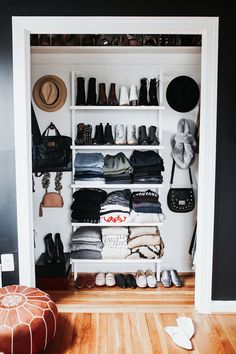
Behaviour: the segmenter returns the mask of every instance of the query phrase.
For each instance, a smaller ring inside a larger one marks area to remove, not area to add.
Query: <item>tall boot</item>
[[[148,105],[147,94],[147,78],[143,78],[140,80],[141,86],[140,85],[139,99],[139,105]]]
[[[159,145],[160,143],[158,138],[156,134],[157,128],[156,126],[150,126],[149,129],[149,134],[148,141],[150,145]]]
[[[114,140],[112,132],[112,128],[110,124],[108,122],[105,127],[105,135],[104,144],[108,145],[112,145],[114,144]]]
[[[127,144],[130,145],[137,145],[138,142],[136,138],[136,126],[134,125],[127,125],[126,128],[126,136]]]
[[[108,105],[116,106],[120,104],[119,103],[117,99],[116,92],[115,83],[111,83],[110,88],[110,90],[108,98]]]
[[[55,246],[54,242],[52,238],[52,233],[48,233],[44,238],[45,248],[45,253],[44,257],[45,261],[46,264],[50,264],[54,263],[55,259]]]
[[[83,123],[79,123],[77,126],[77,134],[75,142],[76,145],[84,145],[85,143],[85,138],[84,134],[85,124]]]
[[[97,105],[107,105],[107,101],[106,90],[105,83],[99,83],[99,94],[98,98]]]
[[[149,93],[149,105],[159,106],[157,105],[159,105],[157,97],[157,82],[155,78],[150,80]]]
[[[81,105],[85,105],[85,79],[82,77],[78,77],[77,80],[77,93],[76,104],[77,106]]]
[[[60,235],[61,234],[57,233],[55,235],[55,262],[58,263],[63,263],[65,262],[64,255],[64,247],[60,237]]]
[[[142,125],[144,126],[140,126],[139,128],[138,143],[140,145],[148,145],[148,138],[146,130],[146,126]]]
[[[90,78],[88,84],[88,90],[87,101],[87,105],[96,105],[97,98],[96,91],[96,78]]]
[[[95,130],[95,135],[93,140],[94,144],[101,145],[105,144],[104,143],[104,139],[103,126],[101,122],[100,125],[96,125]]]

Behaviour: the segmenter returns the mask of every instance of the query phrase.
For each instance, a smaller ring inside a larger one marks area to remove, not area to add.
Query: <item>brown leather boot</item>
[[[117,106],[119,103],[117,99],[115,85],[116,85],[115,83],[111,83],[110,90],[108,98],[108,105]]]
[[[97,103],[97,105],[107,105],[107,98],[106,94],[105,83],[99,83],[99,95]]]

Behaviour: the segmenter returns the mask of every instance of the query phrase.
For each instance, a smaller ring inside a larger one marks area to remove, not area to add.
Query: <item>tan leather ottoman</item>
[[[50,299],[49,295],[44,292],[32,287],[20,286],[13,285],[0,288],[0,352],[7,354],[35,354],[45,349],[47,345],[55,335],[58,311],[54,302]]]

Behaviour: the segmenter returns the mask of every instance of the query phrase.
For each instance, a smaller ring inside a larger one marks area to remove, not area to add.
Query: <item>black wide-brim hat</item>
[[[195,108],[199,100],[200,93],[198,85],[195,80],[188,76],[178,76],[172,80],[169,84],[167,88],[166,95],[167,101],[171,108],[178,112],[188,112]]]

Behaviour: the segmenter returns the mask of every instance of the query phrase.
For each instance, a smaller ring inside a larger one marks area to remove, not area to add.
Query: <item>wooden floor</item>
[[[194,310],[189,312],[169,313],[162,314],[156,313],[59,313],[58,326],[56,335],[54,339],[49,345],[44,354],[163,354],[175,354],[189,352],[203,354],[232,354],[236,353],[236,315],[198,315]],[[193,350],[188,351],[175,345],[169,335],[164,332],[164,327],[168,325],[176,325],[176,319],[178,315],[190,316],[194,322],[195,334],[192,340]]]
[[[167,312],[174,313],[180,311],[178,310],[185,311],[193,310],[194,306],[194,276],[187,274],[181,276],[184,280],[184,287],[180,288],[173,287],[169,288],[165,288],[161,285],[154,289],[148,288],[143,289],[139,288],[133,289],[123,289],[116,286],[111,288],[107,287],[95,287],[91,289],[78,289],[74,287],[73,279],[71,279],[69,290],[61,290],[48,291],[48,292],[57,305],[60,312],[79,312],[83,313],[98,312],[102,313],[113,312],[113,313],[120,312],[135,312],[157,312],[162,313]]]

